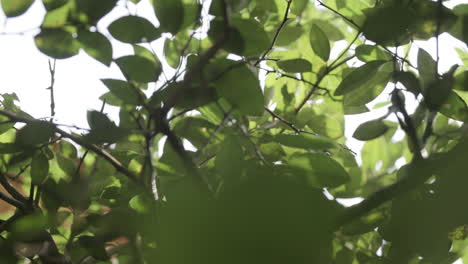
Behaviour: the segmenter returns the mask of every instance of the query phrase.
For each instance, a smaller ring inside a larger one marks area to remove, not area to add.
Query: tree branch
[[[123,174],[128,178],[134,182],[138,183],[137,177],[127,168],[120,163],[117,159],[107,152],[93,144],[88,143],[79,136],[74,135],[67,132],[59,128],[54,124],[52,124],[54,131],[62,136],[62,137],[70,139],[79,145],[87,149],[92,151],[106,160],[119,172]],[[17,122],[28,123],[36,122],[39,120],[19,116],[9,111],[0,109],[0,115],[3,115]]]
[[[21,202],[15,199],[8,196],[2,192],[0,192],[0,200],[2,200],[19,209],[25,211],[26,209],[25,205]]]
[[[0,173],[0,183],[9,194],[15,199],[23,203],[27,201],[27,199],[21,194],[12,186],[10,184],[8,181],[7,177],[4,173]]]
[[[409,164],[407,173],[404,178],[394,184],[375,192],[359,204],[346,208],[344,212],[339,216],[333,224],[333,229],[336,230],[340,227],[367,214],[372,210],[404,193],[408,192],[426,181],[432,174],[433,168],[431,165],[430,161],[422,159],[415,159]]]
[[[290,11],[291,3],[292,5],[292,0],[286,0],[287,2],[287,4],[283,19],[281,23],[276,31],[271,43],[270,47],[264,52],[260,58],[260,59],[255,62],[254,66],[256,66],[262,61],[263,61],[270,51],[273,49],[276,42],[283,27],[284,27],[288,20],[288,16]]]

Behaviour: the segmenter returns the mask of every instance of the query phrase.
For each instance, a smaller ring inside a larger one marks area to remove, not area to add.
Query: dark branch
[[[286,0],[287,2],[287,4],[283,19],[281,23],[276,31],[270,46],[262,55],[258,61],[253,64],[256,66],[262,61],[265,59],[269,52],[273,49],[276,42],[283,27],[284,27],[288,20],[288,17],[290,9],[292,2],[292,0]]]
[[[133,181],[137,183],[137,178],[129,169],[124,166],[114,157],[110,154],[104,150],[93,144],[88,143],[79,136],[74,135],[67,132],[57,127],[57,125],[53,124],[53,128],[55,132],[62,136],[62,137],[70,139],[79,145],[87,149],[92,151],[106,160],[119,172],[123,174]],[[0,114],[18,122],[24,123],[28,123],[37,122],[37,120],[25,117],[19,116],[9,111],[0,109]]]

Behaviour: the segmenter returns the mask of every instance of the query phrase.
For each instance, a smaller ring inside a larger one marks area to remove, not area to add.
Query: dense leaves
[[[52,98],[50,115],[24,112],[25,107],[15,93],[0,93],[0,263],[144,263],[189,264],[249,263],[262,264],[363,264],[378,263],[449,264],[462,257],[466,264],[468,215],[462,204],[466,199],[468,142],[466,138],[468,114],[468,58],[465,47],[457,48],[457,64],[446,71],[445,32],[466,43],[468,12],[466,3],[450,8],[446,1],[416,0],[309,1],[305,0],[224,0],[202,1],[180,0],[41,0],[0,0],[7,26],[29,16],[32,4],[44,5],[45,14],[41,22],[29,26],[37,51],[53,59],[65,59],[79,55],[116,70],[120,77],[99,77],[106,91],[100,98],[103,102],[101,108],[87,109],[87,126],[62,118],[64,102],[56,101],[55,94],[68,92],[60,76],[60,63],[49,63],[50,87],[35,87]],[[357,198],[365,200],[354,206],[338,198]],[[82,79],[78,68],[76,72],[76,83]],[[28,31],[22,33],[21,41],[30,36]],[[428,45],[420,41],[435,40]]]

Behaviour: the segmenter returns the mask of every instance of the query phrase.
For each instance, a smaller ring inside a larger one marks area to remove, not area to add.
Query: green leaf
[[[296,15],[299,16],[306,10],[307,5],[309,2],[309,0],[293,0],[291,6],[291,12]]]
[[[111,35],[116,39],[123,42],[132,44],[144,42],[150,42],[160,37],[160,33],[158,29],[155,28],[151,22],[144,18],[135,16],[125,16],[116,20],[109,25],[108,29]]]
[[[264,110],[264,97],[257,78],[246,66],[242,65],[241,66],[237,66],[221,75],[221,77],[215,81],[215,85],[218,94],[226,99],[243,114],[250,115],[262,115]],[[224,60],[217,63],[213,63],[212,65],[217,71],[222,72],[238,63],[232,61]]]
[[[353,106],[344,105],[344,114],[347,115],[359,114],[369,112],[369,110],[365,105]]]
[[[378,60],[376,61],[372,61],[365,64],[355,69],[350,73],[346,76],[337,88],[334,93],[335,96],[343,95],[351,92],[356,89],[360,88],[372,79],[386,62],[387,61]]]
[[[193,86],[189,89],[186,89],[183,91],[180,90],[181,86],[179,82],[173,82],[165,89],[156,91],[151,97],[148,104],[156,108],[161,102],[165,102],[169,98],[175,98],[174,106],[183,109],[194,109],[216,101],[219,97],[217,93],[216,88],[212,86],[205,86],[201,85]]]
[[[453,89],[455,90],[468,91],[468,71],[463,71],[456,75],[455,76],[455,81]]]
[[[392,59],[392,57],[385,51],[378,46],[374,45],[370,45],[362,44],[364,45],[359,45],[355,50],[356,57],[360,60],[364,62],[368,62],[378,60],[383,60],[388,61]]]
[[[295,170],[301,173],[303,173],[307,180],[308,184],[320,188],[334,188],[346,183],[350,180],[350,176],[339,163],[326,154],[320,153],[303,153],[292,155],[288,160],[288,165]]]
[[[452,10],[444,6],[443,3],[440,7],[437,1],[415,1],[411,3],[411,9],[414,14],[414,20],[410,28],[410,30],[415,38],[422,39],[426,40],[432,37],[436,36],[436,33],[441,34],[445,32],[451,28],[457,22],[457,17]]]
[[[286,46],[297,40],[303,33],[303,28],[304,27],[299,24],[297,24],[287,23],[282,29],[275,43],[276,46]]]
[[[69,3],[69,0],[42,0],[42,2],[47,11],[48,11],[59,8],[68,3]]]
[[[447,78],[438,78],[427,85],[424,89],[423,95],[424,97],[424,101],[426,105],[430,110],[437,111],[439,110],[441,106],[445,104],[451,93],[454,82],[452,77]]]
[[[386,5],[366,10],[366,18],[364,23],[362,26],[362,31],[366,38],[380,44],[393,46],[405,44],[409,41],[409,33],[408,29],[412,23],[414,19],[412,12],[407,7],[397,2]]]
[[[324,150],[336,148],[337,144],[332,140],[328,138],[304,133],[296,135],[280,134],[273,136],[273,140],[285,146],[297,148],[316,150]]]
[[[367,79],[361,83],[360,87],[353,87],[353,91],[345,95],[344,100],[344,107],[355,106],[360,106],[370,102],[376,98],[385,88],[388,82],[391,78],[393,70],[393,65],[390,61],[380,66],[377,71],[371,70],[369,71],[375,75],[363,77]],[[345,78],[346,80],[353,72]],[[356,84],[347,83],[352,86]]]
[[[309,36],[310,44],[314,52],[324,61],[328,61],[330,53],[330,43],[328,38],[324,31],[317,25],[316,24],[312,24]]]
[[[32,183],[35,184],[40,184],[45,180],[48,175],[49,171],[49,162],[47,158],[42,151],[38,151],[40,152],[33,156],[31,164],[31,171]]]
[[[139,90],[135,87],[129,83],[121,80],[109,79],[103,79],[101,80],[104,84],[114,95],[125,103],[131,105],[141,105],[144,100],[144,94]]]
[[[0,153],[5,154],[10,154],[14,153],[23,152],[23,147],[18,145],[19,144],[11,143],[0,143]]]
[[[266,50],[269,48],[271,42],[268,36],[260,23],[253,19],[247,19],[233,18],[231,22],[233,27],[239,32],[242,37],[244,43],[244,47],[243,52],[239,55],[250,56],[258,56],[262,54]]]
[[[61,29],[43,29],[39,34],[35,36],[34,40],[37,48],[43,53],[51,57],[58,59],[62,59],[71,57],[78,54],[79,48],[79,44],[74,38],[71,33]]]
[[[158,81],[157,80],[162,70],[160,65],[144,57],[133,55],[127,55],[129,56],[124,56],[117,59],[115,61],[124,75],[129,81],[131,80],[139,82],[143,82],[145,83]]]
[[[81,46],[87,54],[107,66],[111,66],[113,50],[110,42],[105,36],[98,32],[93,32],[85,30],[80,30],[78,33],[78,41],[80,42]]]
[[[48,142],[50,138],[54,135],[55,128],[53,124],[43,121],[34,121],[27,124],[23,127],[17,131],[16,138],[16,143],[23,146],[30,147],[43,143]]]
[[[133,45],[133,48],[135,55],[145,58],[153,62],[161,67],[158,59],[155,54],[154,55],[151,51],[144,47],[137,45]]]
[[[421,91],[420,83],[418,79],[413,72],[407,72],[399,71],[394,74],[394,78],[395,82],[399,82],[404,85],[407,90],[417,96]]]
[[[70,12],[73,8],[72,1],[70,1],[65,5],[61,6],[58,8],[51,10],[47,12],[41,25],[41,28],[60,28],[65,26],[68,22],[68,20]]]
[[[213,42],[219,41],[217,40],[224,38],[224,35],[227,34],[227,40],[223,46],[223,49],[231,53],[242,55],[244,54],[246,48],[247,42],[244,38],[241,33],[238,29],[234,27],[230,27],[228,31],[225,28],[223,20],[217,19],[211,22],[210,27],[208,34]]]
[[[282,60],[277,62],[278,67],[287,72],[297,73],[306,72],[311,72],[312,68],[312,66],[310,62],[304,59],[292,59],[288,60]]]
[[[10,122],[9,123],[10,119],[4,116],[0,116],[0,135],[1,135],[6,132],[14,126],[15,122]]]
[[[95,0],[75,0],[78,13],[77,16],[78,20],[87,24],[94,25],[103,17],[107,14],[115,7],[118,0],[100,0],[98,5]]]
[[[457,18],[454,26],[450,29],[449,33],[453,36],[462,41],[466,43],[468,43],[468,4],[462,4],[455,6],[452,10],[457,16]]]
[[[331,41],[336,41],[341,40],[345,38],[344,34],[332,23],[328,20],[312,19],[311,22],[315,24],[326,34],[327,38]]]
[[[4,12],[7,17],[15,17],[21,15],[27,11],[34,1],[35,0],[1,0],[1,5]]]
[[[359,140],[365,141],[373,139],[381,136],[387,132],[389,128],[381,119],[377,119],[375,120],[369,121],[361,124],[355,131],[353,135],[353,137]]]
[[[164,32],[168,32],[174,35],[180,30],[184,21],[184,7],[181,0],[153,0],[153,2],[155,13],[160,23],[160,27]]]
[[[417,60],[417,64],[423,91],[424,91],[429,84],[435,80],[437,76],[436,73],[436,63],[435,61],[429,53],[423,49],[420,48],[418,51]]]
[[[244,158],[244,154],[239,141],[237,137],[233,136],[228,136],[223,141],[220,146],[220,150],[216,156],[215,164],[215,168],[222,178],[225,184],[232,184],[238,182],[240,179],[243,168]]]
[[[459,95],[452,91],[451,90],[445,102],[440,108],[439,112],[448,117],[456,120],[463,121],[468,121],[468,107],[466,103]]]
[[[137,195],[130,199],[129,204],[130,208],[141,214],[147,214],[151,212],[153,201],[147,195],[139,194],[141,195]]]
[[[117,127],[114,122],[109,119],[106,114],[96,111],[88,111],[87,116],[88,123],[91,129],[91,132],[84,136],[85,140],[91,143],[97,144],[102,143],[113,143],[118,141],[124,137],[128,135],[128,132],[124,129]]]

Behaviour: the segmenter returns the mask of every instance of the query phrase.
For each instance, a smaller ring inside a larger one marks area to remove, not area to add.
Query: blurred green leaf
[[[72,36],[72,34],[62,29],[44,29],[34,37],[35,44],[38,49],[43,53],[51,57],[58,59],[63,59],[71,57],[78,54],[79,48],[79,44],[77,40]]]
[[[124,75],[129,81],[133,80],[134,81],[147,83],[148,82],[156,82],[162,70],[161,66],[153,61],[150,60],[144,57],[132,55],[127,55],[129,56],[124,56],[116,59],[115,61],[121,70]]]
[[[436,79],[437,75],[436,74],[436,63],[435,61],[429,53],[423,49],[420,48],[418,51],[417,60],[417,64],[420,78],[422,85],[423,92],[424,92],[427,86]]]
[[[54,135],[55,128],[53,124],[45,121],[34,121],[27,124],[23,127],[17,131],[16,138],[16,143],[22,146],[27,147],[31,147],[35,146],[39,144],[48,142],[50,138]]]
[[[335,96],[343,95],[353,91],[354,90],[361,87],[366,83],[370,81],[376,74],[379,70],[382,65],[387,62],[380,60],[372,61],[367,63],[360,67],[354,69],[351,73],[347,75],[336,89],[334,93]]]
[[[89,55],[102,63],[107,66],[111,66],[113,51],[112,46],[109,40],[105,36],[98,32],[94,32],[83,30],[78,31],[78,41],[80,42],[81,46],[86,52]]]
[[[323,30],[317,25],[316,24],[312,24],[311,29],[309,35],[310,44],[313,50],[323,61],[327,62],[329,58],[330,54],[330,43],[327,36]]]
[[[42,183],[48,175],[49,171],[49,162],[46,156],[44,155],[42,151],[40,151],[34,156],[33,156],[31,164],[31,173],[32,183],[38,185]]]
[[[356,57],[360,60],[364,62],[368,62],[377,60],[381,60],[390,61],[392,58],[389,54],[378,46],[374,45],[370,45],[362,44],[364,45],[359,45],[355,50]]]
[[[337,144],[332,140],[328,138],[309,134],[302,133],[298,135],[293,135],[281,134],[273,136],[273,140],[274,140],[283,145],[290,147],[301,148],[305,149],[320,150],[332,149],[337,147]]]
[[[13,0],[15,1],[7,0],[1,0],[1,6],[4,12],[7,17],[14,17],[19,16],[26,12],[35,0]]]
[[[159,21],[160,27],[164,32],[168,32],[174,35],[180,30],[182,25],[184,21],[184,17],[185,13],[183,4],[181,0],[153,0],[153,2],[155,13]]]
[[[260,115],[263,113],[264,101],[263,94],[257,78],[246,66],[241,65],[235,66],[236,62],[226,60],[219,62],[219,65],[213,64],[216,69],[221,72],[233,66],[233,69],[222,74],[214,83],[218,94],[226,99],[243,114],[250,115]]]
[[[277,62],[278,67],[287,72],[297,73],[304,72],[308,72],[312,71],[312,65],[309,61],[302,59],[292,59],[288,60],[281,60]]]
[[[135,87],[129,83],[121,80],[109,79],[103,79],[101,80],[108,89],[117,97],[127,104],[134,105],[142,105],[144,98],[144,94],[139,90]]]
[[[125,16],[116,20],[109,25],[108,29],[111,35],[116,39],[123,42],[132,44],[144,42],[150,42],[160,37],[160,31],[154,27],[147,19],[141,17],[133,16]]]
[[[339,163],[325,154],[321,153],[303,153],[292,155],[288,160],[288,165],[304,174],[307,180],[307,182],[313,186],[320,188],[327,187],[331,188],[339,186],[349,181],[350,178],[348,174]]]
[[[353,135],[353,137],[359,140],[365,141],[373,139],[378,137],[384,134],[388,131],[389,127],[380,119],[375,119],[377,120],[368,121],[359,125],[359,126],[355,131]]]

